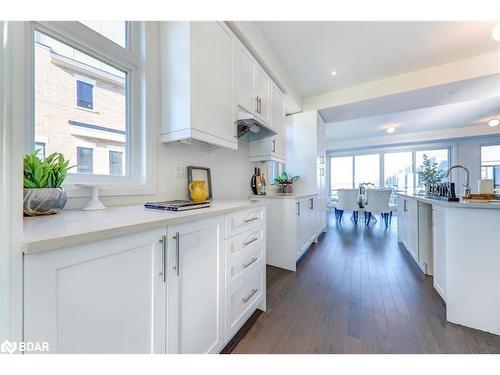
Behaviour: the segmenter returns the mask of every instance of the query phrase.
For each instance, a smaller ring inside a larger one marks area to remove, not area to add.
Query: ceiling
[[[496,21],[462,21],[458,22],[444,21],[407,22],[369,21],[328,21],[322,22],[284,21],[255,22],[277,57],[297,84],[303,96],[307,97],[358,84],[442,64],[499,50],[500,44],[492,39],[491,33]],[[331,75],[331,71],[337,71],[336,77]]]
[[[385,130],[388,125],[393,125],[397,128],[394,135],[411,134],[421,132],[456,128],[475,125],[473,126],[487,127],[487,121],[492,118],[500,117],[500,97],[490,98],[435,106],[365,117],[330,123],[326,126],[326,135],[327,141],[336,142],[355,139],[377,137],[389,137]]]

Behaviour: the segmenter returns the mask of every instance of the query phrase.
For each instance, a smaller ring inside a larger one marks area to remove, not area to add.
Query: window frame
[[[94,149],[87,147],[82,147],[78,146],[76,147],[77,161],[76,167],[77,169],[80,167],[79,158],[79,151],[81,150],[90,151],[90,166],[93,173],[94,167],[93,169],[94,163],[93,164],[94,154]],[[93,174],[91,173],[80,172],[78,173],[87,174]]]
[[[331,158],[334,157],[351,156],[353,159],[353,172],[352,187],[355,188],[355,156],[363,155],[376,154],[380,155],[379,159],[380,163],[379,172],[380,177],[379,180],[380,184],[385,186],[385,154],[401,152],[412,152],[412,168],[413,188],[417,189],[416,185],[417,181],[416,164],[416,152],[425,151],[448,149],[448,157],[449,165],[452,165],[456,157],[454,151],[456,151],[456,144],[448,142],[444,143],[439,143],[435,143],[409,144],[391,147],[378,147],[354,149],[349,149],[338,151],[331,151],[327,152],[328,173],[328,194],[332,196],[331,179]]]
[[[112,150],[108,150],[108,159],[109,171],[109,175],[121,175],[121,174],[123,170],[123,151]],[[120,156],[120,173],[116,174],[111,172],[113,162],[112,164],[112,159],[111,155],[116,155],[119,154]]]
[[[31,73],[27,79],[24,91],[29,120],[26,124],[25,133],[25,152],[32,152],[35,143],[34,62],[34,32],[38,31],[43,33],[127,73],[127,89],[129,93],[126,97],[127,138],[125,160],[126,176],[69,173],[63,186],[67,191],[69,197],[85,197],[90,195],[89,190],[80,185],[101,185],[100,195],[107,196],[119,195],[152,194],[156,192],[156,169],[157,139],[156,135],[159,118],[159,102],[158,97],[159,83],[159,67],[157,46],[159,35],[159,22],[127,22],[127,49],[121,46],[79,22],[73,21],[26,22],[24,37],[25,45],[25,61]]]
[[[91,84],[80,80],[76,78],[77,101],[76,105],[80,108],[92,110],[94,109],[94,85]],[[91,87],[90,88],[90,97],[91,97],[89,102],[82,99],[80,97],[85,86]]]
[[[496,141],[493,141],[489,142],[484,142],[479,144],[479,178],[482,178],[483,161],[482,156],[482,149],[483,147],[500,146],[500,142]],[[494,189],[494,191],[496,191],[500,190],[500,189],[496,188],[495,187],[495,179],[493,179]],[[493,171],[493,176],[495,176],[495,171]]]

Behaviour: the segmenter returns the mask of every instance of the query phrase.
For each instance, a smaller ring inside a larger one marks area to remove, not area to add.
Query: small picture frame
[[[208,192],[208,199],[212,199],[212,194],[211,175],[210,168],[194,166],[187,166],[187,176],[188,192],[189,190],[189,186],[192,181],[196,180],[200,180],[205,181],[207,186]]]

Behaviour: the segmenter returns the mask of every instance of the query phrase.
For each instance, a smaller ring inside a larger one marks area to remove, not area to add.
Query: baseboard
[[[221,351],[220,354],[231,354],[234,350],[238,344],[246,335],[258,319],[263,312],[263,311],[257,309],[244,324],[233,337],[226,345]]]

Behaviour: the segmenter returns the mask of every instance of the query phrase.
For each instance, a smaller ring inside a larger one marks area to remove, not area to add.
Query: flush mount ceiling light
[[[494,40],[499,41],[500,41],[500,22],[498,23],[497,23],[492,32],[492,36]]]
[[[338,75],[337,74],[337,72],[336,71],[332,71],[331,75],[334,76]]]
[[[495,127],[499,125],[500,124],[500,120],[495,118],[496,119],[491,119],[488,123],[489,126],[491,127]]]
[[[386,128],[386,132],[390,134],[394,133],[396,129],[395,126],[391,126],[393,125],[389,126]]]

